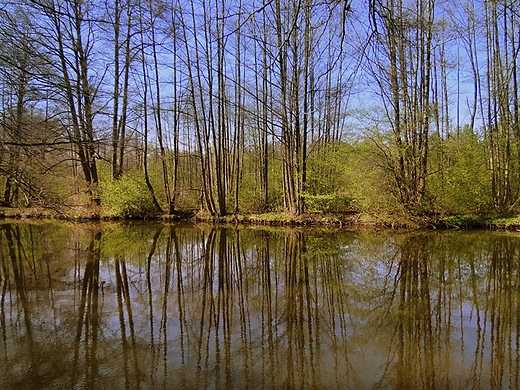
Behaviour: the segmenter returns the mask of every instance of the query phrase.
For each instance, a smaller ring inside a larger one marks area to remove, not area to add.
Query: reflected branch
[[[98,363],[97,354],[99,322],[99,266],[101,249],[100,247],[102,233],[99,231],[93,234],[86,252],[87,261],[86,261],[81,290],[81,295],[79,304],[76,331],[75,350],[73,364],[73,373],[72,382],[74,386],[77,382],[80,348],[84,328],[85,330],[85,359],[86,365],[85,378],[86,384],[90,387],[95,387],[98,379]]]
[[[150,344],[151,360],[150,379],[153,389],[155,386],[155,379],[158,367],[158,356],[156,356],[155,343],[155,333],[153,303],[154,294],[152,287],[152,259],[155,254],[159,237],[164,227],[160,226],[156,230],[152,240],[152,244],[149,252],[147,258],[146,279],[147,283],[149,312],[150,332]]]

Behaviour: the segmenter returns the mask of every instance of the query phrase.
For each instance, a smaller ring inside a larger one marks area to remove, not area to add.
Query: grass
[[[487,215],[483,216],[475,215],[455,215],[443,218],[439,222],[439,224],[447,228],[483,228],[494,229],[517,230],[520,228],[520,214],[516,214],[512,215]]]
[[[217,219],[206,212],[200,211],[196,213],[190,212],[182,213],[172,216],[161,216],[162,221],[196,221],[214,223],[274,226],[315,226],[332,227],[357,226],[362,227],[420,229],[430,228],[449,229],[469,229],[474,228],[487,229],[520,230],[520,214],[483,216],[475,215],[454,215],[441,218],[419,217],[407,217],[399,214],[383,213],[309,213],[299,216],[295,216],[287,212],[272,212],[253,214],[241,214],[235,215],[231,214]],[[103,219],[102,207],[60,207],[60,210],[40,207],[14,208],[0,207],[0,218],[58,219],[75,221]]]
[[[440,220],[440,223],[444,225],[448,228],[464,228],[472,225],[476,223],[476,221],[475,217],[467,215],[456,215],[452,216],[446,217]]]
[[[492,216],[487,218],[486,223],[489,226],[494,228],[511,230],[520,228],[520,215],[516,214],[517,215],[503,216]]]

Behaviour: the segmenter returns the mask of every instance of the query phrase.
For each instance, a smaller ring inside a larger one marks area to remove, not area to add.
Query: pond
[[[0,222],[0,389],[274,389],[494,389],[519,388],[520,356],[520,234],[482,231],[419,232],[262,228],[220,228],[185,225],[96,223],[78,224],[51,222],[4,222]]]

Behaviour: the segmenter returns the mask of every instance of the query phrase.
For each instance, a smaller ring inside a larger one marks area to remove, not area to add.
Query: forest
[[[106,217],[142,217],[196,211],[214,217],[247,213],[282,212],[297,216],[306,213],[389,213],[414,215],[503,214],[520,212],[520,156],[519,97],[520,5],[517,0],[453,1],[443,0],[195,0],[0,0],[0,204],[5,207],[84,205],[100,208]]]

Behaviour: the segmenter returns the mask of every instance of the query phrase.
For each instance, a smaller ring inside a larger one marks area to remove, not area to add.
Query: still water
[[[343,230],[307,230],[246,228],[230,229],[179,225],[121,224],[10,223],[0,222],[0,389],[434,389],[519,389],[520,364],[520,237],[519,233],[468,232],[355,232]]]

